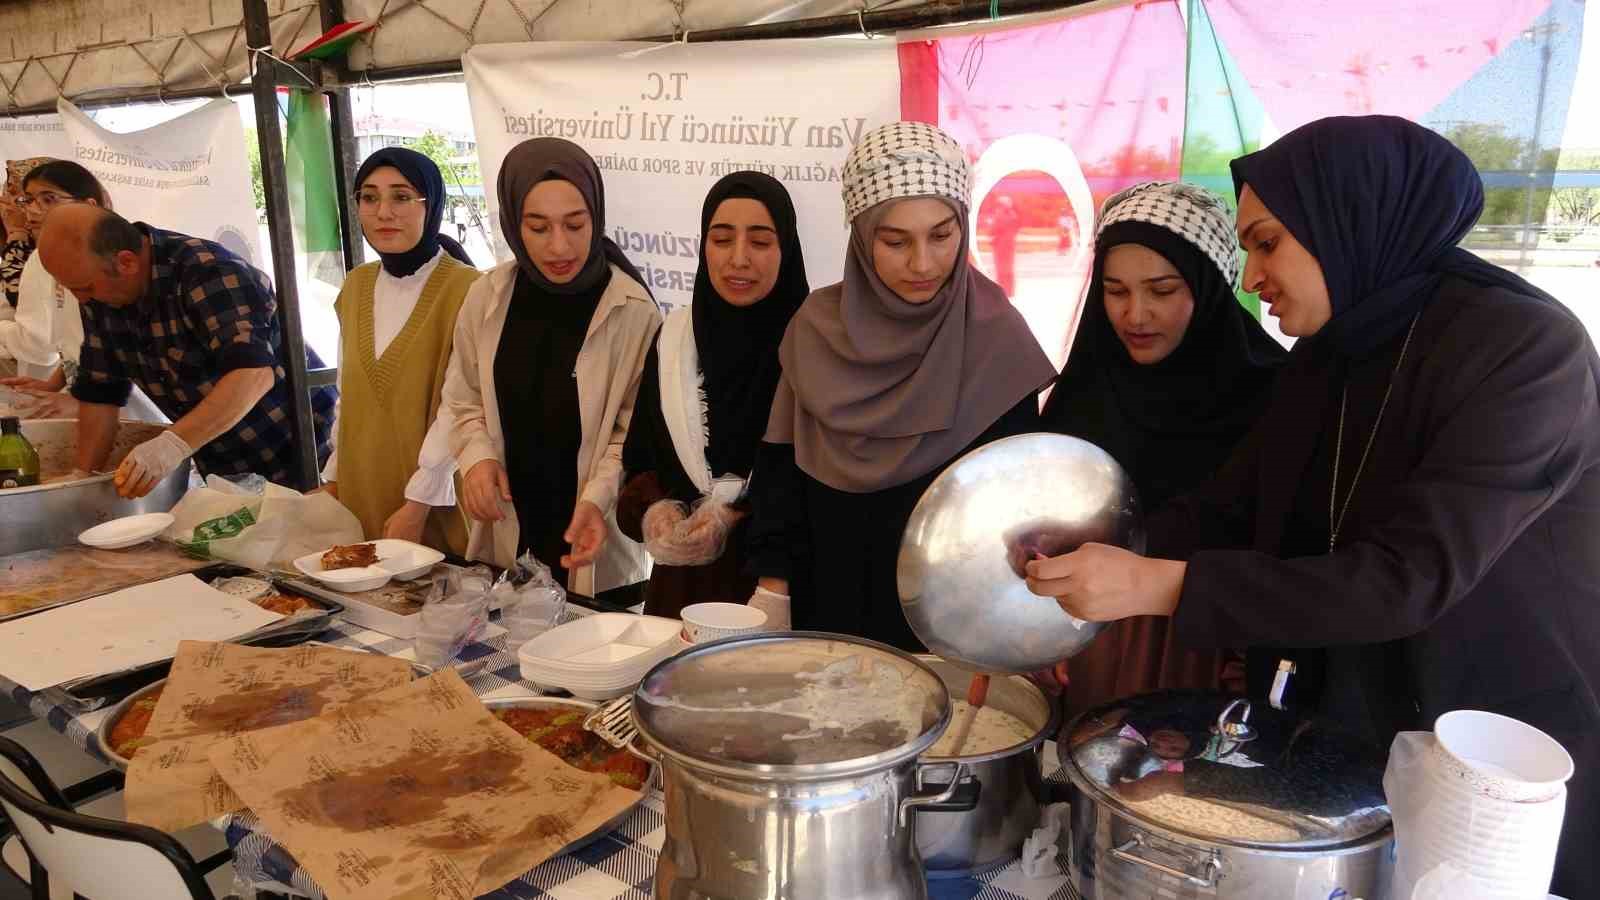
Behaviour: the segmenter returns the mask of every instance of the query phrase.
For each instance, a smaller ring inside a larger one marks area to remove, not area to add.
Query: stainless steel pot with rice
[[[1381,783],[1384,761],[1381,751],[1323,721],[1307,719],[1213,692],[1160,692],[1120,700],[1086,712],[1065,728],[1057,747],[1071,786],[1070,882],[1083,900],[1122,898],[1228,898],[1232,900],[1385,899],[1393,863],[1393,833]]]

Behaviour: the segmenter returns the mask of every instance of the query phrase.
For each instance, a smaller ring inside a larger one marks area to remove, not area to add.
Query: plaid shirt
[[[135,382],[173,422],[190,413],[228,371],[271,366],[276,377],[273,386],[234,427],[197,451],[193,457],[202,474],[235,475],[255,472],[276,483],[294,483],[297,455],[285,370],[278,362],[279,335],[274,292],[268,277],[219,244],[135,223],[151,240],[150,288],[142,301],[120,308],[97,302],[84,304],[85,335],[78,376],[71,391],[79,401],[122,406]],[[324,387],[310,394],[319,464],[327,459],[336,390]],[[310,367],[321,366],[319,358],[307,347]]]

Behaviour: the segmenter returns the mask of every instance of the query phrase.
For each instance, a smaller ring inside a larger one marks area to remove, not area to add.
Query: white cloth
[[[732,474],[714,476],[707,455],[709,439],[709,419],[690,308],[682,307],[671,314],[662,327],[658,348],[658,377],[660,388],[660,408],[681,467],[702,495],[713,497],[723,504],[733,503],[745,494],[748,480]]]
[[[71,292],[64,290],[44,268],[38,253],[30,256],[23,268],[19,283],[18,303],[13,321],[0,322],[0,356],[12,358],[32,369],[22,374],[46,379],[64,358],[75,363],[79,357],[84,336],[81,316],[76,298]]]
[[[374,359],[381,358],[413,314],[427,283],[445,253],[441,251],[410,276],[397,277],[380,268],[374,288],[373,327]],[[442,405],[423,440],[415,471],[405,487],[405,499],[433,506],[453,506],[456,502],[454,479],[456,463],[449,446],[450,422]],[[327,482],[337,482],[338,449],[335,445],[322,472],[322,479]],[[341,358],[338,385],[342,392],[342,374],[345,362]],[[334,435],[341,405],[336,401]]]

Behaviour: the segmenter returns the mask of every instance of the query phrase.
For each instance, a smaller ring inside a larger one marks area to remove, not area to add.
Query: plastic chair
[[[80,814],[72,810],[36,759],[16,742],[0,737],[0,805],[27,851],[30,884],[34,900],[50,900],[52,880],[60,890],[95,900],[152,900],[156,898],[191,898],[195,900],[216,900],[203,875],[228,855],[223,853],[207,861],[204,870],[175,838],[150,827]]]

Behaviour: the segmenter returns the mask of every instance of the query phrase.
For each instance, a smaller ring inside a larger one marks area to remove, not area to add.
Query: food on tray
[[[120,757],[131,760],[145,742],[144,735],[149,725],[164,688],[158,687],[133,702],[115,724],[110,733],[111,749]]]
[[[306,611],[319,611],[323,608],[315,604],[305,598],[289,594],[283,594],[275,591],[251,601],[257,605],[272,612],[287,616],[291,616]]]
[[[327,571],[348,568],[359,568],[375,565],[378,561],[376,546],[372,542],[352,545],[338,545],[325,552],[321,558],[322,570]]]
[[[543,708],[515,707],[494,709],[497,718],[517,732],[574,767],[586,772],[607,774],[616,785],[641,791],[649,770],[644,761],[627,751],[613,748],[602,739],[583,728],[586,710],[560,706]]]
[[[983,754],[1011,747],[1031,739],[1037,731],[1013,715],[989,706],[984,706],[979,709],[961,749],[961,756],[971,756]],[[950,756],[956,750],[952,745],[956,736],[954,728],[949,728],[928,752],[928,756],[939,757]],[[954,700],[952,722],[960,721],[970,707],[964,700]]]

